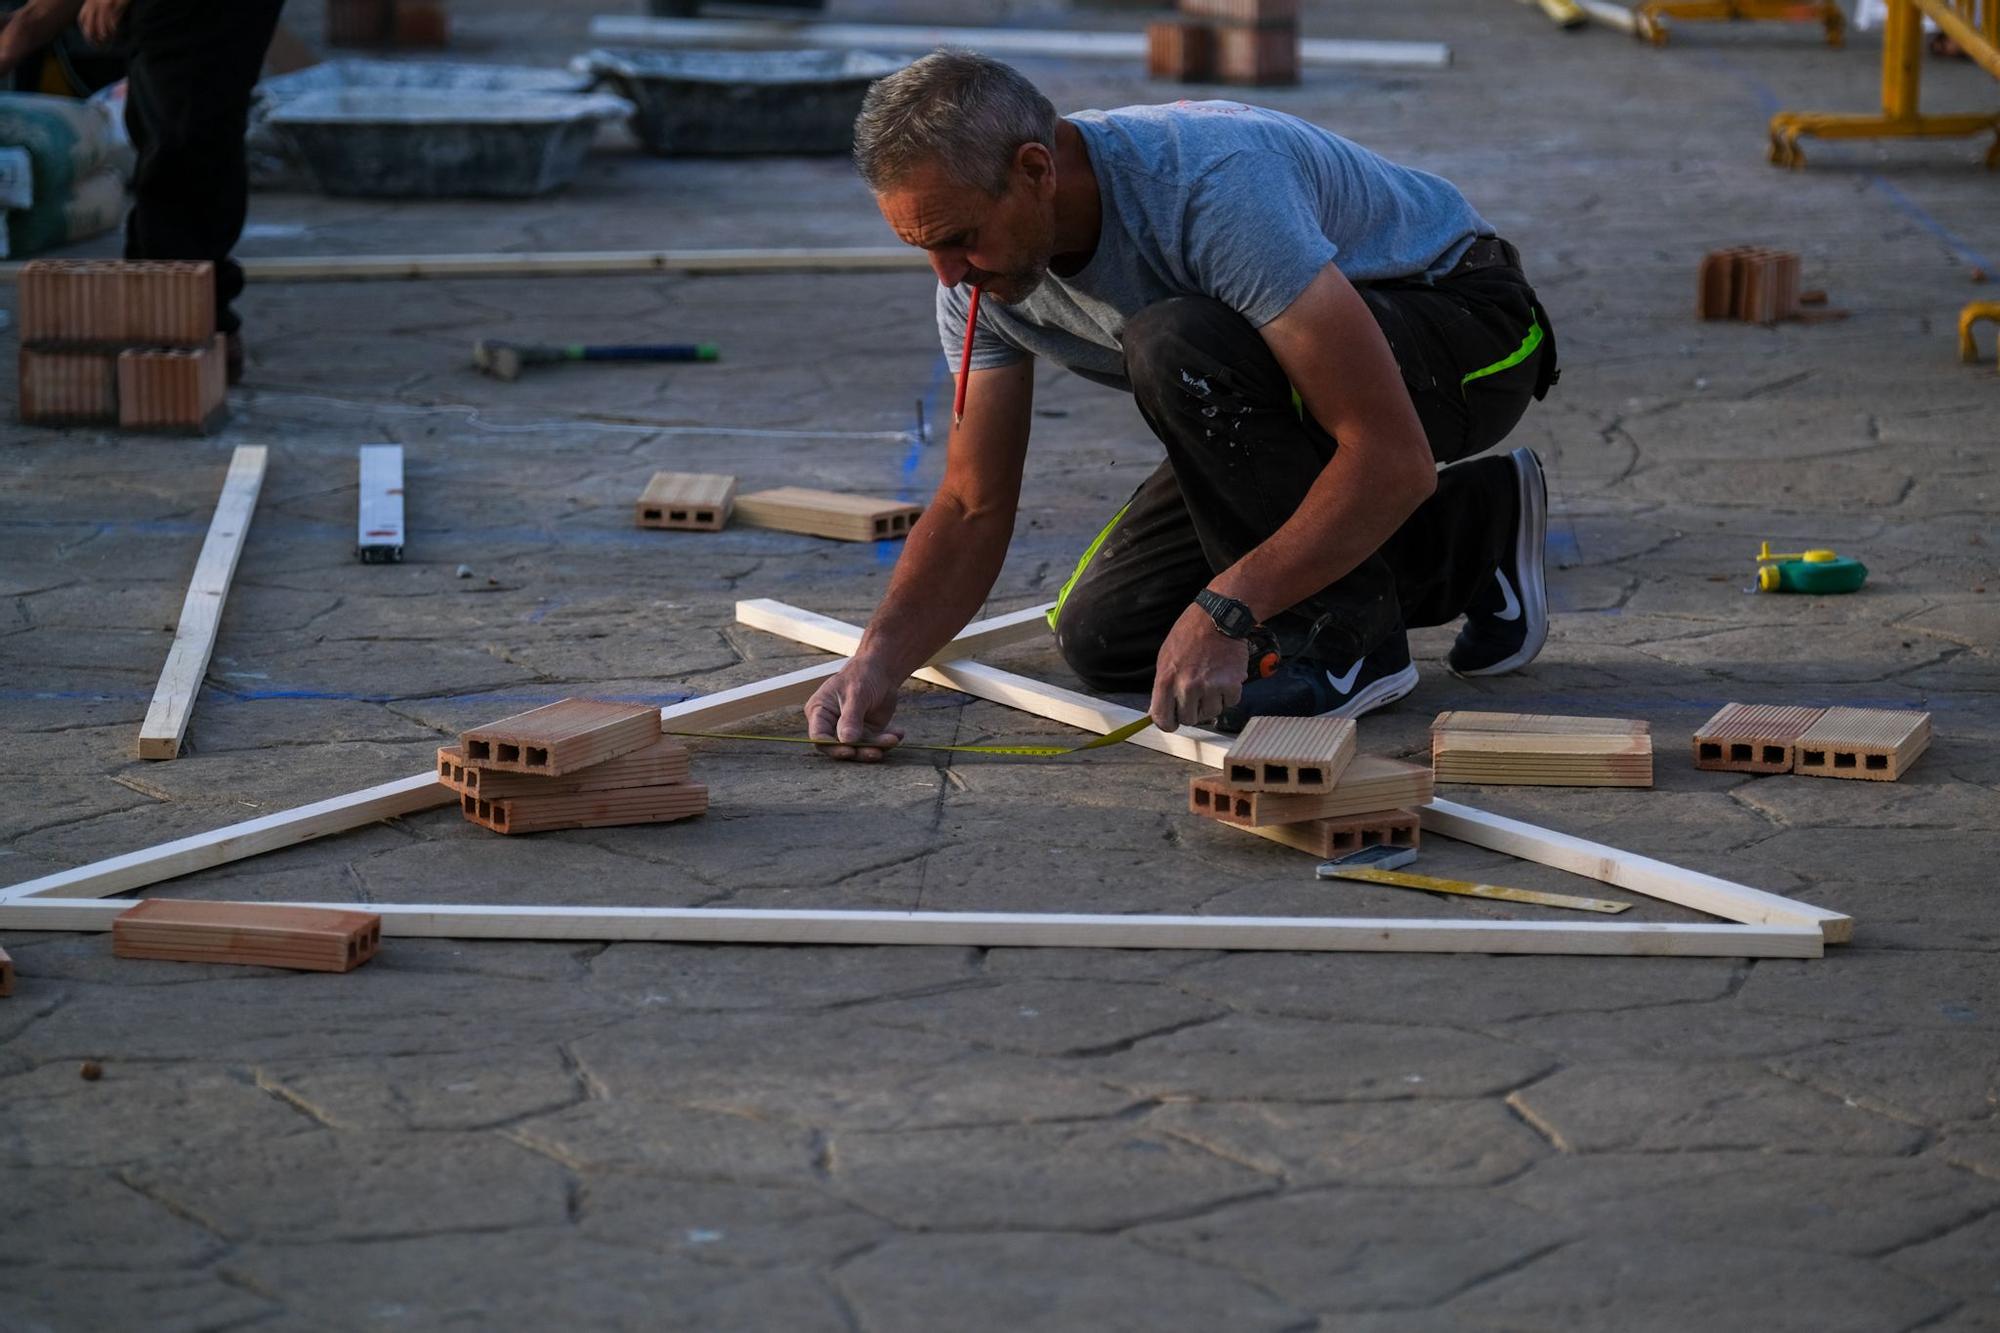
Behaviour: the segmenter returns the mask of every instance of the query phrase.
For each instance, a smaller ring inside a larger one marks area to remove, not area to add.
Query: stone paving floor
[[[1448,72],[1314,70],[1303,87],[1259,96],[1457,181],[1525,255],[1563,339],[1565,382],[1518,431],[1550,466],[1552,639],[1520,675],[1468,684],[1442,671],[1447,630],[1417,635],[1422,687],[1362,728],[1369,752],[1415,757],[1440,708],[1619,714],[1650,719],[1660,750],[1656,791],[1452,789],[1455,797],[1852,913],[1855,941],[1819,962],[557,944],[397,940],[348,977],[112,961],[105,937],[0,932],[21,979],[0,1010],[0,1329],[492,1327],[807,1329],[2000,1329],[2000,712],[1995,369],[1953,360],[1952,318],[2000,256],[1993,183],[1972,143],[1817,145],[1802,175],[1764,165],[1761,126],[1770,109],[1872,105],[1875,44],[1830,53],[1801,28],[1690,26],[1661,52],[1488,0],[1311,4],[1313,34],[1449,39]],[[917,402],[945,416],[926,273],[906,274],[256,285],[245,299],[253,360],[226,433],[207,441],[6,428],[0,451],[0,881],[18,880],[414,772],[457,727],[570,693],[675,700],[825,659],[731,621],[737,597],[771,597],[861,621],[879,596],[897,551],[742,529],[709,536],[634,531],[628,506],[655,468],[923,496],[943,451],[912,437]],[[1185,764],[1128,746],[1064,767],[911,755],[878,769],[703,742],[695,758],[715,805],[693,823],[500,840],[442,810],[179,879],[162,892],[209,898],[1550,917],[1312,881],[1309,858],[1186,817]],[[840,160],[659,161],[607,146],[568,193],[528,203],[395,203],[258,195],[246,254],[889,242]],[[1127,399],[1045,372],[1019,533],[990,610],[1046,601],[1092,532],[1159,455]],[[1691,728],[1727,699],[1929,708],[1936,743],[1899,785],[1700,774],[1683,759]],[[132,750],[231,445],[269,443],[273,462],[182,759],[141,764]],[[1747,241],[1793,247],[1848,321],[1767,329],[1694,322],[1693,274],[1704,250]],[[717,340],[718,365],[560,368],[502,385],[467,368],[475,337]],[[351,561],[355,445],[387,439],[409,455],[409,561],[369,568]],[[463,55],[548,61],[584,48],[587,7],[508,4],[458,15]],[[1858,554],[1874,573],[1865,593],[1821,600],[1749,595],[1750,556],[1762,539]],[[1069,737],[1025,714],[919,687],[905,706],[915,740]],[[1117,62],[1022,61],[1065,109],[1178,97]],[[1434,839],[1424,869],[1577,892],[1588,882]],[[1131,25],[1132,13],[974,3],[968,19]],[[1932,61],[1939,106],[1992,105],[1991,80]],[[1063,681],[1057,656],[1031,644],[992,660]],[[921,16],[925,10],[835,2],[841,15]],[[1632,920],[1698,919],[1642,900]]]

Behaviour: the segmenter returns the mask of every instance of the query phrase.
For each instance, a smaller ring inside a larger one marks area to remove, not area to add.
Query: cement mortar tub
[[[622,120],[632,112],[630,104],[614,96],[382,89],[308,92],[284,99],[270,111],[269,123],[288,140],[314,183],[327,194],[384,197],[526,197],[557,190],[574,179],[602,121]]]
[[[756,51],[706,50],[661,51],[594,50],[577,62],[635,105],[634,128],[650,152],[662,155],[841,154],[851,150],[853,125],[869,85],[908,62],[863,52],[814,50]]]

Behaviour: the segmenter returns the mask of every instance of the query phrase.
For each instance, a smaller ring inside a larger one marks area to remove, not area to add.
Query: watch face
[[[1197,596],[1197,601],[1209,614],[1219,630],[1229,637],[1241,638],[1254,627],[1255,621],[1249,607],[1242,602],[1205,589]]]

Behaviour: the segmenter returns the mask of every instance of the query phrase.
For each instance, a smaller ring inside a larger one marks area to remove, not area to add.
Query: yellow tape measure
[[[1334,878],[1435,892],[1610,914],[1622,913],[1630,908],[1630,903],[1541,892],[1495,885],[1448,880],[1397,871],[1359,867],[1350,869],[1328,868],[1320,872],[1321,878]]]
[[[1150,717],[1141,717],[1102,736],[1081,744],[1068,746],[1026,745],[949,745],[903,742],[883,748],[887,751],[913,750],[1037,758],[1055,758],[1069,756],[1123,742],[1152,724]],[[765,734],[692,731],[675,731],[663,729],[663,734],[693,738],[827,746],[846,743],[862,749],[866,743],[821,741],[807,737],[781,736]]]

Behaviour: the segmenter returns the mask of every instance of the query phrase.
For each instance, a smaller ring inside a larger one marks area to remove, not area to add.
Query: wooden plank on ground
[[[358,452],[358,513],[356,557],[364,563],[397,563],[403,559],[405,536],[404,453],[400,444],[362,445]]]
[[[1800,926],[1412,919],[865,911],[706,908],[405,905],[371,903],[386,937],[853,945],[904,945],[1396,952],[1815,958],[1824,954],[1820,931]],[[82,899],[0,902],[0,929],[103,931],[128,904]],[[351,904],[287,904],[289,907],[352,908]]]
[[[1022,55],[1143,60],[1148,52],[1144,31],[1119,32],[819,22],[778,22],[759,20],[655,18],[623,15],[598,15],[591,20],[590,35],[600,41],[702,45],[784,42],[820,47],[926,52],[944,44],[997,56]],[[1305,39],[1299,42],[1300,60],[1308,65],[1414,68],[1444,68],[1451,62],[1451,48],[1442,43],[1424,41]]]
[[[192,707],[214,649],[222,612],[236,565],[247,537],[267,463],[267,448],[248,445],[236,448],[177,623],[174,641],[139,735],[137,753],[141,759],[170,760],[178,756],[191,716]]]

